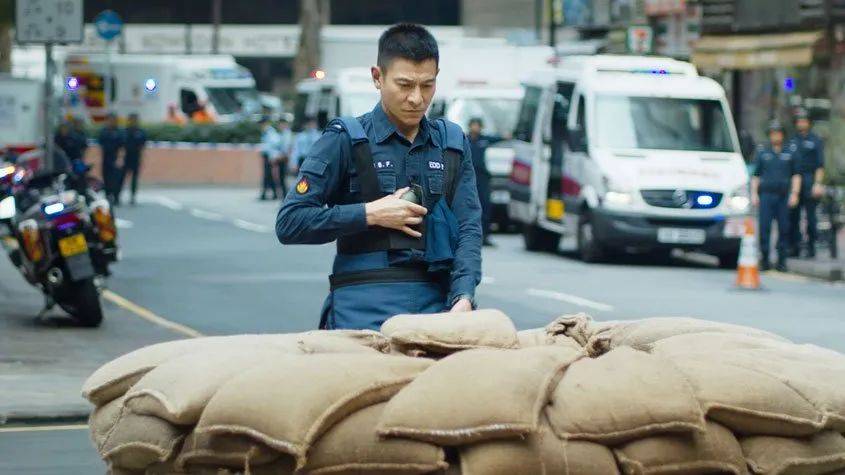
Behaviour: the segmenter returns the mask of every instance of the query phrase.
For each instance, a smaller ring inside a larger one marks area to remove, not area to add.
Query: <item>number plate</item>
[[[60,239],[58,243],[60,252],[63,257],[68,257],[87,252],[88,249],[86,240],[83,234],[77,234]]]
[[[701,229],[677,228],[659,228],[657,232],[657,239],[659,243],[678,244],[703,244],[706,239],[706,231]]]

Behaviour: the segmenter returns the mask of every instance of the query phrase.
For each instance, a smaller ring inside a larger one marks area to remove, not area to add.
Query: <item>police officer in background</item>
[[[477,190],[482,210],[483,246],[492,246],[493,244],[490,239],[491,211],[491,174],[487,167],[486,160],[486,151],[489,146],[504,139],[502,137],[482,134],[484,124],[481,118],[475,117],[469,120],[468,125],[469,132],[468,137],[470,145],[473,164],[477,182]]]
[[[133,113],[128,116],[128,123],[125,132],[125,150],[124,163],[122,177],[120,186],[121,190],[125,181],[127,173],[131,173],[131,192],[130,205],[135,205],[136,201],[137,189],[143,151],[147,140],[146,132],[140,127],[138,113]]]
[[[277,216],[276,233],[282,244],[320,244],[337,240],[337,253],[330,278],[331,291],[325,303],[321,320],[321,328],[378,329],[384,320],[396,314],[468,311],[473,308],[475,289],[481,278],[481,215],[469,145],[459,125],[443,120],[428,120],[425,115],[435,90],[439,59],[437,42],[424,27],[413,24],[398,24],[387,29],[379,39],[377,66],[371,67],[372,80],[382,96],[371,112],[357,118],[342,118],[332,121],[305,157],[293,191],[287,197]]]
[[[761,270],[768,270],[771,266],[769,258],[772,220],[777,220],[778,236],[776,245],[778,256],[776,269],[781,272],[786,271],[786,260],[789,247],[789,209],[798,206],[801,180],[797,164],[797,146],[791,142],[784,147],[784,133],[782,125],[775,119],[768,126],[769,145],[758,147],[755,158],[755,167],[751,182],[751,196],[753,205],[759,208],[759,229],[761,256]]]
[[[82,159],[84,148],[78,136],[74,132],[69,122],[62,122],[59,127],[54,137],[54,141],[57,146],[62,149],[69,160],[73,161]]]
[[[119,156],[125,144],[125,136],[122,130],[118,128],[118,117],[113,113],[109,113],[106,118],[106,123],[99,133],[98,140],[101,149],[102,157],[101,171],[107,198],[114,206],[120,206],[120,198],[119,194],[122,177],[121,165],[119,162]]]
[[[281,117],[278,122],[278,131],[277,154],[276,164],[278,175],[278,180],[281,191],[282,200],[286,196],[288,191],[287,186],[287,179],[293,145],[293,135],[290,129],[287,117]]]
[[[274,200],[278,199],[278,188],[273,170],[278,152],[278,148],[279,136],[269,117],[264,116],[259,123],[262,131],[261,135],[260,152],[263,170],[261,191],[259,196],[259,200],[266,200],[268,190]]]
[[[295,167],[300,167],[303,161],[307,156],[311,148],[316,142],[320,138],[321,134],[317,126],[317,119],[311,116],[305,117],[303,130],[298,133],[296,137],[292,152],[292,159]]]
[[[800,228],[802,209],[806,215],[807,227],[806,231],[807,241],[807,257],[811,258],[815,257],[815,246],[817,230],[817,222],[816,207],[825,190],[821,184],[824,178],[824,142],[820,137],[811,131],[811,124],[807,111],[802,108],[796,111],[795,120],[797,135],[791,140],[797,149],[796,159],[798,171],[801,175],[801,191],[798,205],[790,211],[790,241],[791,245],[790,256],[799,258],[801,245],[803,240]]]

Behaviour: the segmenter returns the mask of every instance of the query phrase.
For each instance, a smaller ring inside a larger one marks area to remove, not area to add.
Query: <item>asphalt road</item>
[[[254,332],[292,332],[315,328],[324,299],[334,246],[281,246],[274,237],[273,226],[277,203],[256,201],[253,190],[194,188],[190,189],[154,189],[146,191],[138,207],[120,209],[122,258],[108,284],[115,297],[108,300],[104,339],[118,339],[124,352],[158,339],[174,338],[191,331],[207,335]],[[733,290],[734,271],[719,270],[696,259],[678,258],[656,263],[645,257],[628,258],[611,264],[587,265],[576,260],[564,250],[556,254],[527,253],[518,235],[495,236],[497,247],[484,249],[484,281],[477,292],[480,306],[501,308],[522,328],[541,326],[559,314],[587,311],[597,319],[626,319],[653,316],[690,316],[761,327],[800,342],[811,342],[845,352],[845,320],[842,316],[845,286],[774,273],[763,275],[764,291],[753,292]],[[0,473],[52,474],[67,473],[99,473],[104,471],[83,430],[0,431]],[[49,335],[54,329],[39,327],[34,331]],[[0,308],[0,318],[6,318],[6,302]],[[166,322],[182,325],[174,332]]]

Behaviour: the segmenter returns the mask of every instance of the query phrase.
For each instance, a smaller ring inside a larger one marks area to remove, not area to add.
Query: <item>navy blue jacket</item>
[[[367,230],[365,207],[358,196],[359,188],[355,174],[350,137],[341,126],[327,128],[323,135],[310,149],[302,164],[296,186],[290,190],[277,216],[276,231],[278,239],[284,244],[321,244],[330,242],[342,236]],[[443,193],[443,144],[438,129],[424,117],[420,124],[420,129],[413,143],[404,138],[390,121],[379,103],[372,111],[359,118],[369,141],[380,184],[385,195],[414,182],[435,193]],[[481,211],[477,193],[469,143],[464,137],[463,153],[451,209],[457,218],[459,236],[451,271],[449,301],[460,294],[473,297],[481,276]],[[424,252],[415,250],[389,251],[385,264],[394,265],[417,261],[423,262]],[[335,259],[334,272],[342,272],[350,256],[338,255]]]
[[[775,152],[770,145],[758,147],[755,156],[755,167],[753,175],[760,178],[759,188],[759,192],[768,192],[782,194],[788,194],[790,190],[792,176],[799,174],[796,157],[797,151],[797,147],[794,143],[790,142],[784,145],[780,153]]]
[[[137,166],[140,160],[142,151],[145,146],[147,139],[145,131],[139,127],[127,127],[124,134],[125,142],[125,159],[128,165],[133,165]]]
[[[98,142],[101,148],[104,162],[114,162],[117,158],[118,152],[125,144],[125,136],[122,130],[118,128],[103,127],[100,132],[98,138]]]
[[[817,169],[824,167],[824,141],[816,134],[810,132],[806,135],[799,134],[792,138],[792,142],[795,146],[797,150],[796,159],[798,172],[804,176],[813,175]]]

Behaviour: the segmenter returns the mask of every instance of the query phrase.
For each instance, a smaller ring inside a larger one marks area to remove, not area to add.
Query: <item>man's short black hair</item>
[[[479,125],[478,126],[483,128],[484,124],[482,118],[478,117],[472,117],[468,122],[468,126],[472,126],[474,123]]]
[[[377,65],[384,72],[393,60],[402,58],[417,63],[432,59],[439,67],[439,52],[437,42],[428,30],[421,25],[410,23],[401,23],[390,27],[379,38]]]

